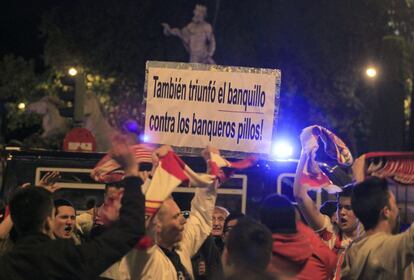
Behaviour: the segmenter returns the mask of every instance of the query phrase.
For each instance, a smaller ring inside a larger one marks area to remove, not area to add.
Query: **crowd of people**
[[[133,155],[124,140],[118,137],[114,142],[109,155],[123,170],[123,180],[107,184],[103,205],[76,216],[76,208],[66,199],[54,199],[56,174],[51,174],[38,186],[20,186],[0,216],[0,279],[175,279],[179,280],[196,279],[282,279],[414,279],[414,226],[402,232],[398,231],[399,210],[386,178],[370,177],[361,182],[345,185],[337,195],[337,200],[328,202],[319,209],[308,193],[307,186],[302,183],[300,178],[310,154],[303,150],[299,162],[293,187],[295,202],[282,195],[272,194],[264,199],[256,219],[237,212],[231,212],[216,204],[217,190],[222,182],[218,150],[208,149],[203,152],[208,168],[206,174],[198,177],[189,170],[169,148],[163,147],[154,152],[152,172],[139,172],[140,160]],[[187,179],[196,189],[188,217],[179,207],[171,195],[175,187]]]

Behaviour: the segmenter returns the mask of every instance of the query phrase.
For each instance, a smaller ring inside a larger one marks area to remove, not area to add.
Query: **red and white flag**
[[[306,157],[304,167],[299,178],[299,184],[314,190],[319,190],[324,189],[330,193],[341,192],[341,188],[333,184],[327,175],[320,168],[316,159],[316,153],[319,148],[318,139],[321,139],[324,144],[324,150],[326,154],[337,161],[339,165],[350,166],[353,162],[353,158],[350,151],[344,142],[332,132],[325,128],[320,126],[315,125],[304,128],[300,136],[304,155]]]
[[[101,159],[92,171],[90,176],[96,181],[105,183],[116,182],[121,181],[124,176],[124,172],[119,164],[115,160],[114,161],[108,153]],[[133,153],[138,163],[152,163],[152,153],[155,149],[151,146],[146,144],[138,144],[130,147],[131,153]]]
[[[176,187],[184,183],[188,184],[192,187],[208,187],[215,183],[217,177],[216,174],[199,174],[193,171],[189,166],[184,163],[184,161],[171,150],[170,150],[161,158],[158,166],[155,171],[149,184],[146,188],[145,194],[146,198],[146,212],[147,218],[151,218],[158,211],[165,199],[169,197]],[[218,169],[212,167],[213,172]],[[212,163],[209,163],[210,166],[214,165],[213,161]]]

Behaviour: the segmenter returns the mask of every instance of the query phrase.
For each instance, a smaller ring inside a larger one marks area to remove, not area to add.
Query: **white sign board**
[[[223,150],[249,153],[270,154],[271,144],[276,113],[278,108],[280,79],[280,70],[233,67],[228,67],[213,65],[158,62],[152,61],[147,63],[146,72],[146,106],[145,135],[149,143],[166,144],[179,147],[204,148],[209,145]]]

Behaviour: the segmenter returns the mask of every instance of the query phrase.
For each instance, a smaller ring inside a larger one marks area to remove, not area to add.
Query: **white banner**
[[[250,153],[269,154],[271,150],[272,135],[279,98],[280,76],[280,70],[233,67],[228,67],[213,65],[175,63],[149,61],[146,68],[146,104],[145,135],[149,142],[182,147],[203,148],[209,145],[223,150]]]

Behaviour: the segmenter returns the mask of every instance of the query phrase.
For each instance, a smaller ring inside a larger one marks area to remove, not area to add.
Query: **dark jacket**
[[[59,240],[52,240],[46,235],[39,233],[24,236],[19,239],[12,251],[8,253],[0,258],[0,280],[41,279],[96,279],[99,275],[127,253],[138,241],[145,233],[144,208],[144,197],[139,186],[143,183],[139,178],[131,177],[124,179],[125,191],[122,200],[122,207],[120,213],[119,223],[98,237],[92,239],[80,245],[75,245],[71,239]]]
[[[221,259],[221,255],[216,245],[216,240],[214,236],[209,236],[205,241],[199,250],[192,258],[192,262],[194,277],[196,280],[215,279],[221,279],[223,274],[222,270]],[[202,261],[205,265],[205,273],[201,274],[199,270],[199,266]]]

